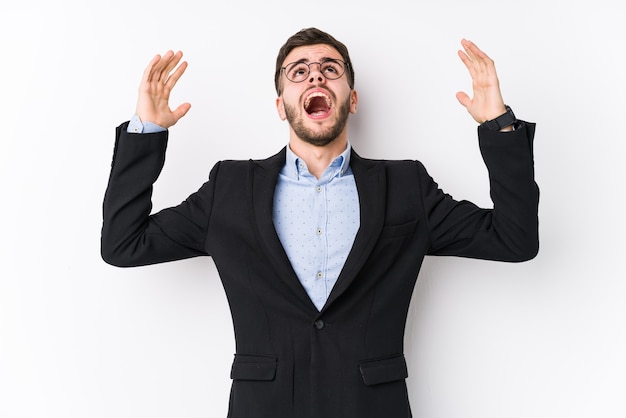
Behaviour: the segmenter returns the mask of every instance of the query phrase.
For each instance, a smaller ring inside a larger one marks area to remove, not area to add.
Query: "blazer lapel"
[[[355,238],[354,243],[336,283],[324,307],[322,312],[331,304],[347,289],[363,266],[376,243],[383,226],[386,196],[385,176],[384,163],[363,159],[352,150],[350,165],[354,176],[359,196],[360,214],[360,227]]]
[[[273,201],[278,175],[285,163],[286,157],[286,148],[283,148],[279,153],[265,160],[251,161],[252,166],[251,173],[252,195],[254,218],[257,226],[258,238],[273,266],[277,271],[279,276],[304,304],[317,312],[317,310],[299,280],[286,254],[274,227],[273,218]]]

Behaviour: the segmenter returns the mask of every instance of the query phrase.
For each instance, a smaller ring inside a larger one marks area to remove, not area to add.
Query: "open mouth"
[[[311,94],[305,99],[304,106],[305,111],[310,115],[316,117],[320,117],[328,114],[332,106],[331,98],[324,93],[319,91],[316,91]]]

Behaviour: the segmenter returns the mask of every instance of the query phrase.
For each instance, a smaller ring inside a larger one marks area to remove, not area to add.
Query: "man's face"
[[[282,65],[287,66],[292,63],[299,62],[311,64],[309,74],[299,82],[290,81],[285,74],[286,70],[281,74],[282,92],[276,103],[279,114],[282,120],[288,119],[293,134],[303,141],[318,146],[325,146],[341,135],[345,135],[345,130],[349,113],[356,113],[357,97],[356,92],[349,87],[347,73],[336,79],[329,79],[326,75],[333,77],[334,68],[327,68],[315,63],[324,63],[330,60],[337,60],[343,62],[340,54],[333,48],[327,45],[321,44],[295,48],[285,59]],[[305,73],[308,68],[304,65]]]

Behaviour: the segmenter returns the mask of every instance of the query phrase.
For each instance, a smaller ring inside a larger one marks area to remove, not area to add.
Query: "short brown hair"
[[[277,57],[275,75],[275,87],[279,97],[281,93],[281,75],[283,62],[289,53],[294,49],[298,47],[305,46],[323,44],[331,46],[338,51],[346,63],[347,69],[346,74],[350,88],[354,89],[354,70],[349,55],[347,47],[342,43],[329,34],[316,28],[305,28],[290,37],[280,49]]]

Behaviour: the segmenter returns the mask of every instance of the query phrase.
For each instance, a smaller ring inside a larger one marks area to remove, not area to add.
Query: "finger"
[[[152,59],[148,65],[145,69],[142,77],[142,81],[145,82],[151,82],[152,77],[154,69],[154,68],[161,59],[161,56],[157,54]]]
[[[149,65],[146,69],[145,74],[145,81],[150,83],[153,82],[157,82],[161,79],[163,70],[173,55],[173,51],[168,51],[162,56],[157,54],[152,60]]]
[[[150,82],[161,82],[164,78],[164,74],[167,75],[165,71],[168,65],[172,59],[174,55],[174,51],[167,51],[155,64],[152,69],[152,73],[150,77]]]
[[[469,110],[471,106],[471,100],[469,96],[464,92],[456,92],[456,97],[460,104],[464,106],[465,108]]]
[[[470,41],[466,39],[462,39],[461,42],[463,49],[464,54],[468,57],[470,65],[477,65],[481,59],[480,50]]]
[[[473,78],[473,74],[477,71],[472,60],[464,51],[458,50],[458,55],[472,76]]]
[[[168,76],[178,63],[182,57],[182,52],[178,51],[179,52],[174,53],[170,56],[168,61],[164,63],[166,65],[165,66],[162,71],[162,81],[165,81]]]
[[[188,103],[183,103],[175,109],[172,113],[175,118],[176,122],[177,121],[184,116],[185,116],[190,109],[192,104]]]
[[[175,73],[180,73],[174,81],[174,85],[177,79],[182,75],[181,70],[181,65],[183,73],[186,68],[187,64],[185,63],[181,64],[178,68],[176,68],[179,63],[181,61],[183,53],[179,50],[171,59],[163,72],[162,80],[164,84],[169,84],[168,82],[173,74],[172,72],[176,67]]]
[[[480,68],[466,53],[462,51],[458,51],[458,54],[468,71],[474,85],[479,79],[482,70]]]
[[[475,58],[474,55],[473,51],[471,49],[471,42],[466,39],[462,39],[461,42],[461,44],[465,52],[468,56],[469,58],[473,60]]]
[[[473,61],[482,61],[490,59],[475,43],[467,39],[463,39],[462,44],[465,50]]]
[[[188,62],[184,61],[176,68],[174,72],[171,73],[166,82],[166,86],[171,89],[172,89],[180,78],[184,73],[188,66]]]
[[[490,72],[494,68],[494,64],[493,60],[474,43],[471,41],[463,39],[464,49],[467,51],[473,62],[477,65],[480,70]]]

